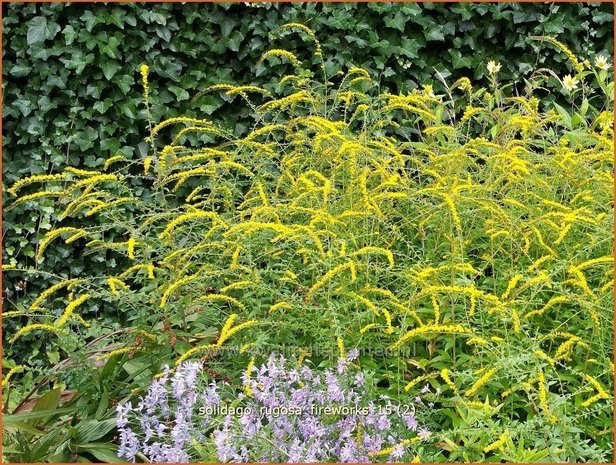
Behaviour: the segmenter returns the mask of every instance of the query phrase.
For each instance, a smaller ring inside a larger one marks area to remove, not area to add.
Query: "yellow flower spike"
[[[515,308],[512,312],[513,330],[516,334],[520,332],[520,325],[521,327],[519,314]]]
[[[386,333],[391,335],[394,331],[394,329],[392,325],[392,319],[391,315],[389,311],[385,309],[382,309],[382,312],[385,318],[386,322],[386,328],[387,326]]]
[[[219,347],[234,334],[246,328],[251,327],[258,324],[258,320],[250,320],[229,329],[223,335],[221,331],[221,336],[216,344]]]
[[[152,157],[149,156],[144,159],[144,174],[146,174],[147,175],[150,169],[152,162]]]
[[[121,176],[113,174],[98,174],[100,175],[91,176],[81,180],[73,184],[67,188],[66,192],[72,192],[78,189],[84,188],[83,194],[88,193],[96,185],[103,182],[117,182],[121,181]]]
[[[240,349],[239,353],[242,354],[249,350],[250,348],[255,346],[256,344],[253,342],[248,342],[250,343],[243,344],[240,348]]]
[[[258,110],[264,112],[277,109],[282,109],[286,108],[291,107],[301,102],[311,102],[312,100],[309,95],[307,91],[302,90],[285,97],[280,98],[278,99],[272,100],[260,106]]]
[[[596,395],[588,399],[580,405],[583,407],[588,407],[594,403],[598,400],[603,399],[609,399],[610,395],[606,392],[602,385],[593,377],[587,374],[583,374],[584,379],[585,379],[596,389],[597,393]]]
[[[505,430],[505,432],[501,434],[498,440],[488,445],[484,448],[484,453],[486,453],[490,452],[494,450],[502,450],[506,444],[507,439],[510,437],[509,434],[508,430]]]
[[[582,347],[589,349],[591,347],[583,341],[580,337],[576,336],[571,336],[568,340],[564,342],[558,347],[554,356],[554,360],[562,359],[566,360],[570,360],[571,356],[572,349],[576,344]]]
[[[581,271],[589,267],[600,264],[613,264],[614,260],[614,256],[603,256],[605,257],[601,257],[583,262],[576,266],[577,270]]]
[[[377,316],[379,316],[379,312],[375,304],[369,299],[354,292],[349,291],[344,293],[344,295],[348,296],[362,303],[369,309]],[[338,292],[342,292],[344,290],[341,288],[335,290]]]
[[[151,340],[154,341],[157,339],[155,335],[147,332],[143,330],[136,329],[132,331],[132,332],[139,335]]]
[[[223,339],[227,332],[232,326],[235,320],[238,316],[237,314],[231,314],[227,319],[221,330],[219,339]]]
[[[316,50],[314,56],[322,58],[322,52],[320,43],[316,37],[315,32],[308,27],[303,24],[299,23],[286,23],[278,28],[278,30],[289,29],[289,28],[294,29],[299,29],[306,33],[315,43]]]
[[[389,269],[393,269],[394,265],[394,260],[393,253],[389,250],[379,247],[364,247],[348,255],[351,257],[369,253],[380,253],[386,256],[389,263]]]
[[[415,378],[406,385],[404,389],[407,392],[415,386],[421,382],[433,376],[434,375],[428,374],[426,375],[422,375]]]
[[[138,243],[135,239],[131,237],[127,242],[127,251],[128,257],[131,259],[135,259],[134,252],[135,247]]]
[[[78,176],[86,176],[84,177],[100,175],[102,173],[98,171],[89,170],[85,170],[73,167],[67,167],[66,166],[65,171]]]
[[[440,315],[440,307],[438,303],[437,298],[435,294],[431,294],[431,301],[433,306],[434,314],[434,324],[438,324],[439,323]]]
[[[106,160],[103,166],[103,171],[107,170],[110,166],[118,161],[123,160],[124,156],[120,154],[118,154],[111,157]]]
[[[120,293],[117,288],[119,287],[123,290],[125,291],[129,291],[130,290],[129,286],[125,284],[122,280],[119,279],[114,277],[107,278],[107,282],[110,288],[111,292],[114,296],[120,296]]]
[[[72,233],[72,235],[79,233],[87,234],[87,231],[83,229],[72,227],[62,227],[48,232],[40,243],[35,257],[38,261],[41,258],[42,254],[49,244],[56,238],[64,234],[68,233]]]
[[[60,327],[64,325],[77,307],[90,298],[92,296],[89,294],[85,294],[70,302],[69,304],[65,309],[64,313],[61,316],[55,323],[55,326]]]
[[[500,367],[496,367],[487,371],[466,391],[464,395],[467,397],[469,397],[476,393],[479,389],[491,379],[496,372],[500,370]]]
[[[346,353],[343,339],[340,337],[338,337],[337,340],[337,344],[339,352],[339,357],[340,359],[344,359],[346,357]]]
[[[453,392],[457,394],[458,392],[457,388],[455,384],[452,380],[450,376],[451,372],[447,369],[442,369],[439,373],[441,377]]]
[[[169,284],[169,285],[163,294],[161,298],[160,304],[160,308],[164,308],[166,305],[168,299],[173,292],[183,285],[196,279],[197,275],[190,275]]]
[[[67,332],[61,329],[56,326],[45,324],[30,324],[19,329],[15,335],[8,341],[11,344],[17,340],[20,337],[32,331],[37,330],[42,330],[51,332],[57,334],[67,334]]]
[[[220,301],[229,303],[234,305],[243,310],[245,309],[245,306],[238,300],[232,297],[226,295],[220,294],[209,294],[199,299],[200,302],[213,302]]]
[[[299,350],[299,354],[297,362],[297,366],[300,367],[302,364],[305,358],[311,355],[311,353],[305,349],[304,348],[300,348]]]
[[[502,301],[503,300],[508,300],[510,294],[512,290],[516,287],[519,282],[523,277],[523,275],[521,274],[517,274],[511,278],[508,283],[507,289],[505,291],[501,296]]]
[[[550,254],[551,255],[545,255],[534,261],[527,269],[528,272],[531,272],[539,268],[542,264],[551,259],[555,257],[554,256]]]
[[[556,359],[551,357],[548,355],[543,351],[539,349],[538,349],[534,351],[535,355],[545,360],[553,367],[555,366],[556,360]]]
[[[575,285],[579,287],[583,292],[594,300],[598,299],[597,298],[593,291],[590,288],[584,274],[577,266],[571,265],[567,271],[576,277],[576,280],[574,281]]]
[[[212,122],[208,120],[203,119],[199,119],[188,117],[174,117],[165,120],[161,122],[152,129],[150,137],[147,139],[151,141],[152,137],[162,129],[170,125],[173,125],[179,123],[186,123],[196,125],[208,126],[212,127]],[[169,147],[166,153],[172,152],[172,147]]]
[[[542,234],[539,229],[534,226],[531,226],[531,229],[537,238],[538,241],[541,246],[552,255],[556,257],[558,257],[558,256],[557,252],[546,244]],[[527,250],[525,247],[524,251],[527,252]]]
[[[559,49],[566,55],[568,59],[571,63],[576,72],[581,73],[584,71],[584,67],[570,49],[565,45],[561,42],[552,37],[546,36],[531,36],[531,40],[543,41],[547,42],[555,47]]]
[[[253,282],[251,281],[246,280],[242,281],[239,281],[226,286],[222,288],[221,288],[219,292],[224,294],[225,293],[230,291],[239,289],[243,289],[253,284]]]
[[[429,333],[444,334],[470,334],[469,330],[458,324],[452,325],[442,325],[428,324],[408,331],[395,343],[390,347],[393,349],[399,348],[403,344],[416,336]]]
[[[293,309],[293,306],[287,302],[282,301],[284,302],[279,302],[271,306],[268,313],[272,313],[278,310],[282,309],[286,309],[290,310]]]
[[[101,211],[121,204],[134,202],[138,200],[132,197],[131,197],[121,197],[110,202],[103,202],[99,203],[95,206],[87,211],[85,216],[88,217],[100,212]]]
[[[197,211],[180,215],[168,224],[164,231],[158,235],[162,239],[171,237],[171,235],[175,228],[184,222],[191,220],[205,218],[212,220],[215,224],[219,224],[224,227],[227,227],[224,221],[220,217],[219,215],[214,212],[210,211]]]
[[[369,324],[360,329],[360,334],[364,334],[365,333],[371,329],[372,329],[378,326],[378,324],[372,323],[373,324]]]
[[[543,370],[539,369],[537,378],[539,393],[539,402],[542,409],[544,413],[549,419],[550,423],[554,424],[557,420],[555,416],[551,413],[548,402],[548,391],[546,386],[546,382]]]
[[[132,347],[127,347],[114,350],[101,355],[96,357],[96,360],[99,361],[106,360],[111,358],[117,355],[128,353],[134,350],[134,347],[130,346]]]
[[[306,295],[305,300],[311,300],[315,292],[322,287],[329,281],[338,274],[339,274],[348,268],[351,272],[351,280],[355,282],[356,276],[356,267],[353,261],[346,262],[335,267],[329,271],[309,289]]]
[[[7,192],[13,196],[17,196],[17,191],[22,188],[33,183],[37,183],[52,182],[62,181],[67,179],[67,175],[63,173],[62,174],[46,175],[38,175],[27,177],[17,181],[11,188],[7,189]]]
[[[404,440],[398,444],[398,445],[383,449],[377,452],[369,452],[368,455],[370,457],[376,457],[389,455],[394,452],[397,446],[401,446],[403,447],[423,441],[423,437],[417,436],[416,437],[409,439]]]
[[[252,397],[252,389],[250,385],[251,378],[251,374],[255,364],[255,359],[256,358],[252,357],[245,371],[245,378],[243,384],[244,392],[248,397]]]
[[[544,306],[537,310],[532,311],[528,313],[523,317],[528,318],[536,315],[540,315],[544,313],[548,310],[555,305],[562,303],[570,302],[568,298],[564,296],[555,296],[550,299]]]
[[[292,63],[296,67],[301,66],[301,61],[292,53],[288,51],[280,49],[272,49],[263,54],[261,58],[258,63],[259,63],[271,57],[276,57],[283,58],[287,60]]]
[[[29,307],[29,311],[41,310],[40,304],[48,297],[55,292],[60,289],[64,287],[69,288],[79,282],[85,281],[82,279],[74,279],[70,279],[64,280],[50,287],[42,292]]]
[[[141,77],[142,79],[142,83],[144,90],[144,94],[147,96],[149,93],[149,82],[148,80],[149,68],[146,64],[142,64],[140,68]]]
[[[454,83],[451,88],[459,88],[464,91],[469,93],[472,89],[472,85],[470,81],[467,77],[463,77],[454,82]]]
[[[488,344],[488,341],[486,339],[479,337],[471,337],[473,338],[469,338],[466,342],[468,344],[473,345],[477,344],[478,345],[484,345]]]
[[[2,383],[2,387],[5,388],[7,387],[11,377],[15,374],[20,372],[24,370],[26,368],[22,365],[16,365],[16,366],[9,370],[9,371],[4,377],[3,375]]]

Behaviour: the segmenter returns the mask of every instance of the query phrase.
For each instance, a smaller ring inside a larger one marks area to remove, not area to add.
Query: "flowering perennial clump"
[[[117,404],[117,421],[121,439],[120,456],[132,460],[143,456],[153,462],[185,462],[197,459],[208,459],[207,452],[212,450],[219,461],[226,462],[370,462],[384,459],[401,461],[414,459],[414,446],[430,438],[430,430],[420,424],[415,407],[424,403],[419,398],[410,405],[395,405],[386,397],[374,398],[370,393],[371,387],[364,374],[352,366],[358,351],[353,349],[340,359],[335,370],[327,369],[321,372],[288,360],[280,355],[271,355],[265,364],[257,366],[251,361],[243,376],[244,393],[234,393],[229,386],[210,381],[203,375],[203,364],[195,362],[182,363],[173,374],[168,367],[160,378],[155,380],[137,405]],[[422,392],[430,392],[427,384]]]
[[[261,64],[282,63],[288,73],[266,88],[220,83],[204,90],[239,105],[243,101],[255,119],[254,127],[231,131],[197,114],[150,122],[148,153],[139,161],[112,154],[99,171],[64,168],[59,173],[27,178],[8,187],[14,202],[58,201],[62,220],[55,229],[41,230],[36,258],[45,259],[47,247],[58,242],[101,260],[118,260],[112,275],[63,277],[27,305],[6,314],[8,342],[37,337],[71,343],[76,353],[63,354],[116,363],[134,374],[142,365],[152,373],[201,359],[214,378],[247,376],[239,404],[259,402],[261,374],[242,355],[292,344],[298,358],[321,346],[344,357],[344,345],[367,350],[367,362],[378,375],[380,393],[414,400],[427,382],[448,397],[441,420],[449,435],[432,448],[428,460],[509,459],[526,445],[551,435],[566,444],[591,442],[584,456],[598,462],[611,447],[613,360],[613,83],[606,70],[611,63],[597,55],[592,63],[576,57],[562,42],[546,37],[529,38],[568,58],[569,74],[564,78],[540,67],[515,89],[498,79],[502,64],[486,59],[488,86],[480,89],[465,77],[449,83],[444,76],[399,94],[386,93],[370,71],[353,65],[330,76],[327,65],[309,70],[310,62],[323,63],[318,40],[302,26],[292,22],[279,32],[301,34],[315,50],[312,59],[276,48]],[[343,448],[353,458],[388,457],[417,436],[393,436],[395,441],[384,438],[380,451],[361,442],[329,443],[340,461]],[[148,457],[193,458],[194,443],[177,446],[158,437],[159,445]],[[231,417],[228,425],[213,424],[222,451],[241,428]],[[554,461],[574,460],[580,453],[538,444],[539,452]],[[92,317],[99,306],[112,306],[125,329]],[[245,459],[271,458],[239,439],[233,453]],[[39,362],[14,373],[8,385],[46,370]],[[464,430],[472,424],[492,442],[477,446]],[[298,436],[300,444],[285,454],[318,454]],[[151,94],[149,68],[141,69],[146,98]],[[309,355],[317,364],[327,364],[332,358]],[[130,388],[141,389],[144,383],[131,380]],[[267,420],[262,431],[279,423]]]

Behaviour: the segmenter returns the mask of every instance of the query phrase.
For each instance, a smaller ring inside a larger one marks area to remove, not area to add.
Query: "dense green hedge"
[[[487,59],[502,61],[501,78],[516,78],[538,66],[546,66],[561,74],[570,72],[563,53],[528,42],[529,35],[545,34],[559,37],[575,51],[612,52],[613,4],[520,4],[510,3],[456,4],[429,3],[417,4],[228,4],[40,4],[4,3],[3,8],[3,171],[4,189],[20,177],[48,172],[52,166],[68,163],[86,168],[100,166],[106,158],[118,152],[141,158],[146,156],[145,117],[141,103],[138,68],[143,63],[150,65],[154,119],[181,113],[206,114],[229,125],[243,121],[235,107],[209,95],[192,102],[195,93],[209,84],[228,81],[272,85],[285,70],[285,65],[256,65],[262,52],[272,44],[267,35],[285,22],[300,21],[313,28],[322,42],[328,70],[351,64],[367,67],[395,89],[411,88],[434,79],[436,69],[445,76],[483,78]],[[4,262],[34,256],[37,239],[59,220],[50,203],[40,211],[30,211],[28,202],[4,213]],[[72,259],[73,247],[57,243],[46,255],[42,268],[67,275],[87,267],[90,274],[116,266],[112,259],[101,262]],[[36,293],[45,280],[24,287],[13,281],[10,272],[5,287],[11,300],[19,299],[21,292]],[[302,50],[301,39],[295,35],[278,42],[282,48]],[[4,206],[9,200],[5,192]]]

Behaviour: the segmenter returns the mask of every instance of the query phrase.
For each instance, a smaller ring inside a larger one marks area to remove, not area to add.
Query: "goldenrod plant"
[[[79,388],[77,383],[100,373],[129,373],[117,397],[142,395],[152,378],[184,361],[201,362],[242,389],[240,377],[264,353],[292,345],[295,356],[328,366],[351,347],[361,352],[356,363],[375,372],[380,391],[404,403],[417,397],[426,384],[441,392],[430,425],[432,439],[416,451],[421,461],[612,461],[613,379],[613,82],[607,57],[575,57],[560,40],[541,36],[528,39],[562,50],[570,60],[569,76],[538,68],[513,95],[510,84],[498,79],[502,64],[485,57],[490,87],[478,88],[467,78],[451,82],[439,75],[421,88],[398,94],[382,92],[377,77],[354,65],[328,76],[323,65],[308,70],[293,52],[278,47],[262,55],[263,64],[275,57],[292,63],[294,72],[281,79],[276,90],[224,83],[204,90],[249,107],[255,123],[247,135],[239,136],[206,118],[174,117],[149,125],[149,154],[140,161],[111,154],[101,171],[86,171],[67,166],[62,172],[22,179],[8,189],[17,204],[55,197],[58,210],[80,228],[56,225],[38,245],[37,259],[58,240],[72,245],[84,260],[126,258],[131,265],[118,274],[64,278],[27,304],[4,314],[4,321],[17,322],[4,338],[8,346],[22,338],[57,337],[63,364],[7,364],[5,393],[21,382],[34,383],[43,376],[64,388]],[[300,35],[320,60],[324,58],[317,38],[305,25],[290,23],[282,28]],[[139,70],[147,106],[151,69],[145,64]],[[97,319],[97,307],[113,306],[118,320]],[[135,177],[152,191],[146,199],[135,192]],[[317,348],[331,348],[327,354],[309,354]],[[36,269],[12,268],[36,276]],[[105,217],[93,226],[87,217]]]

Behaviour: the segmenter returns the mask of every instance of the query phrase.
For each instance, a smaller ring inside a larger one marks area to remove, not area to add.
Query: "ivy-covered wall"
[[[272,85],[287,70],[284,65],[256,65],[262,53],[273,46],[300,51],[301,58],[309,59],[308,48],[297,35],[288,36],[282,41],[272,41],[268,35],[285,22],[302,22],[314,29],[322,43],[328,72],[343,66],[359,65],[369,69],[393,90],[411,88],[434,80],[437,71],[444,76],[483,79],[487,60],[494,59],[504,64],[499,76],[522,83],[521,75],[538,66],[549,67],[562,76],[570,72],[563,53],[527,40],[530,35],[553,35],[568,44],[574,52],[613,54],[613,5],[576,3],[438,3],[228,4],[171,3],[127,4],[3,3],[3,207],[11,203],[5,189],[20,177],[48,172],[51,166],[69,164],[85,168],[100,167],[106,158],[119,152],[132,157],[146,157],[147,145],[143,142],[146,126],[139,82],[139,65],[146,62],[151,70],[153,115],[155,119],[187,113],[204,115],[241,131],[245,115],[235,107],[209,95],[192,102],[193,95],[212,83],[233,82]],[[39,211],[27,202],[3,212],[3,261],[32,259],[38,239],[59,220],[51,201]],[[73,256],[73,247],[56,242],[39,268],[70,276],[87,267],[90,273],[113,271],[114,260],[98,262]],[[5,278],[6,297],[17,301],[23,292],[38,293],[37,287],[47,285],[46,279],[24,285],[16,282],[10,273]]]

